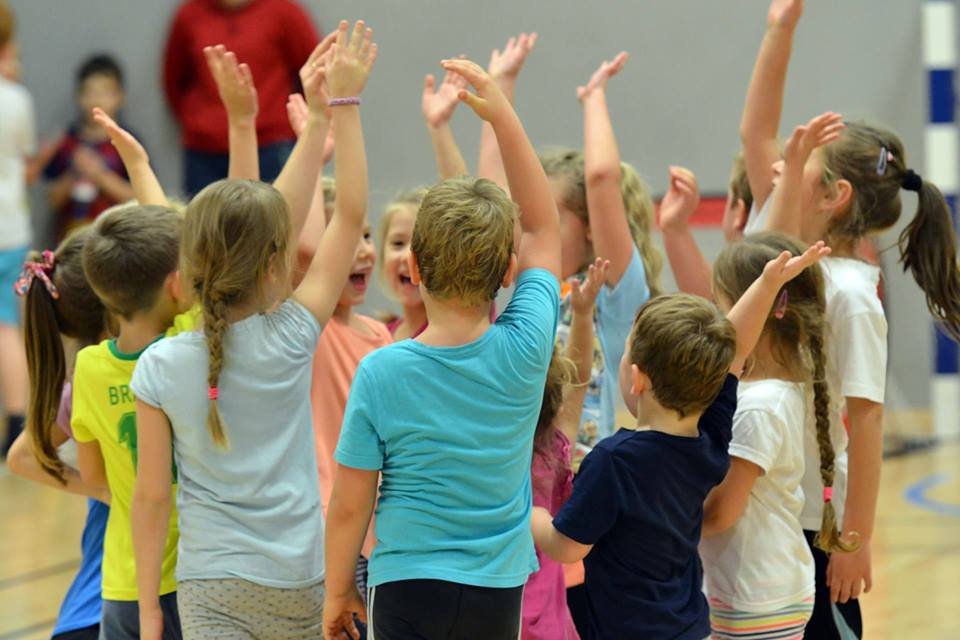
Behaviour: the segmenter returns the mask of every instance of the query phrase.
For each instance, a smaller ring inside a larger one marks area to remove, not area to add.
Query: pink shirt
[[[337,464],[334,458],[351,383],[362,358],[374,350],[392,343],[392,336],[383,324],[365,316],[355,314],[354,318],[366,326],[369,332],[362,332],[334,318],[328,321],[320,337],[314,359],[311,391],[312,409],[323,512],[326,517]],[[374,529],[371,520],[362,554],[369,559],[375,541]]]
[[[540,570],[530,576],[524,590],[522,614],[522,640],[579,640],[567,603],[563,565],[549,558],[538,549],[537,554]],[[531,472],[533,491],[533,505],[548,509],[552,515],[556,514],[572,492],[571,444],[564,434],[557,429],[549,456],[534,450]]]

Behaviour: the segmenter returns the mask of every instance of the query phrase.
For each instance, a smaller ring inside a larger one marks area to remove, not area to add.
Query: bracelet
[[[340,98],[333,98],[328,101],[328,106],[330,107],[343,106],[360,105],[361,101],[360,97],[342,97]]]

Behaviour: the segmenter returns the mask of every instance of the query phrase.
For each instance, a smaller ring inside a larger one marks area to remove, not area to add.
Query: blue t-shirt
[[[103,552],[103,543],[109,511],[109,506],[89,498],[87,516],[81,539],[81,566],[62,603],[53,635],[61,634],[91,627],[98,624],[101,619],[101,567]]]
[[[553,521],[557,531],[582,544],[595,545],[585,560],[585,582],[593,636],[600,638],[643,638],[701,640],[710,634],[709,609],[701,589],[702,571],[697,549],[703,523],[703,503],[709,491],[723,480],[729,465],[728,448],[737,401],[737,378],[729,374],[717,398],[699,420],[700,436],[695,438],[675,436],[656,431],[621,430],[598,444],[584,460],[575,481],[572,495]]]
[[[351,468],[383,471],[375,527],[377,542],[370,563],[369,585],[414,579],[434,579],[484,587],[503,588],[521,586],[538,567],[528,523],[532,504],[530,477],[533,438],[554,341],[558,311],[559,283],[551,273],[541,270],[527,270],[520,275],[510,304],[483,336],[467,345],[435,348],[410,339],[378,350],[362,360],[352,384],[335,459]]]
[[[578,442],[589,447],[595,446],[598,441],[611,435],[614,431],[617,408],[620,404],[618,373],[625,342],[632,328],[637,310],[651,297],[643,263],[638,249],[634,246],[630,263],[614,288],[604,286],[598,295],[594,320],[595,345],[591,377],[585,396],[578,438]],[[571,300],[569,295],[562,300],[557,338],[563,345],[568,341],[572,314]]]

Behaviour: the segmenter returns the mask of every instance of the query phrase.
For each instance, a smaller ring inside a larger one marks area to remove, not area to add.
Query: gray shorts
[[[140,636],[139,619],[139,606],[137,601],[125,601],[103,600],[102,607],[102,619],[99,632],[99,640],[139,640]],[[178,613],[177,592],[160,596],[160,605],[164,621],[163,640],[178,640],[182,638]]]
[[[299,640],[322,637],[322,616],[324,600],[324,582],[298,589],[284,589],[267,587],[239,579],[184,580],[178,584],[180,619],[185,640],[215,639],[246,640]]]

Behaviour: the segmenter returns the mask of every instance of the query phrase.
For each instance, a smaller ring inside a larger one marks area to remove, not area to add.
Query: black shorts
[[[830,603],[830,589],[826,584],[826,573],[830,555],[812,544],[817,532],[805,530],[804,533],[815,560],[815,584],[816,588],[813,614],[805,629],[805,637],[815,640],[841,640],[849,637],[850,632],[858,638],[863,638],[863,628],[859,603],[857,599],[852,599],[844,603]],[[844,635],[838,629],[838,625],[846,626]]]
[[[507,588],[484,588],[437,580],[410,580],[387,583],[371,588],[368,603],[368,640],[517,640],[520,636],[523,587]]]
[[[52,640],[98,640],[100,624],[89,627],[75,630],[59,634],[52,637]]]

